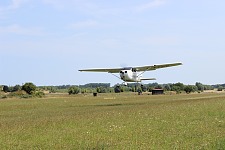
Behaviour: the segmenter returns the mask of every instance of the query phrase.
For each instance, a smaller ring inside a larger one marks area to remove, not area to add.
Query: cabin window
[[[136,72],[136,68],[132,68],[132,72]]]
[[[124,72],[127,73],[127,71]]]

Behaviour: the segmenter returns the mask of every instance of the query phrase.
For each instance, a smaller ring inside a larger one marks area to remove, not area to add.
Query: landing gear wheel
[[[128,82],[126,82],[121,83],[125,86],[129,85],[126,83]]]

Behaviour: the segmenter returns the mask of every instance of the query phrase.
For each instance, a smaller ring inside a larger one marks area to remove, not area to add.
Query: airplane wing
[[[155,65],[149,66],[137,67],[133,67],[136,68],[137,71],[149,71],[158,69],[163,68],[175,66],[182,65],[182,63],[170,63],[172,64],[167,64]]]
[[[126,69],[128,70],[132,68],[135,68],[137,72],[138,71],[148,71],[155,70],[161,68],[171,67],[174,66],[182,65],[182,63],[173,63],[171,64],[154,65],[150,66],[134,67],[120,68],[101,68],[87,69],[83,69],[78,71],[85,72],[103,72],[114,73],[118,73],[122,70],[126,70]]]
[[[122,68],[97,68],[99,69],[95,68],[97,69],[90,69],[78,70],[82,72],[84,71],[89,72],[103,72],[114,73],[118,73],[122,70],[124,69]]]

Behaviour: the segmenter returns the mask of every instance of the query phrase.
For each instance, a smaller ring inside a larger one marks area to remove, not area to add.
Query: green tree
[[[141,93],[142,93],[142,88],[139,86],[138,85],[136,92]]]
[[[214,87],[210,85],[204,85],[204,90],[214,90]]]
[[[184,91],[189,94],[189,93],[194,92],[196,92],[198,89],[198,87],[194,85],[188,85],[184,87]]]
[[[9,87],[5,85],[3,86],[3,90],[5,93],[9,92]]]
[[[116,93],[120,93],[121,91],[120,85],[116,85],[114,88],[114,92]]]
[[[16,85],[12,88],[12,92],[15,92],[21,90],[21,86],[20,85]]]
[[[49,91],[49,93],[56,93],[57,89],[55,88],[57,87],[51,86],[47,88]]]
[[[141,89],[144,93],[145,92],[147,91],[147,87],[143,85],[141,85]]]
[[[219,86],[217,90],[220,91],[224,90],[223,89],[223,86]]]
[[[151,87],[148,87],[148,92],[153,92],[151,91],[155,88]]]
[[[181,89],[179,86],[173,85],[171,89],[172,91],[176,91],[177,94],[181,93],[182,90]]]
[[[167,91],[171,91],[171,88],[170,84],[166,84],[164,87],[164,90]]]
[[[178,88],[182,91],[184,91],[184,87],[185,87],[183,83],[178,82],[178,83],[174,84],[174,86],[180,87]]]
[[[135,86],[132,86],[131,89],[132,92],[136,92],[136,90]]]
[[[102,87],[97,87],[96,89],[97,93],[106,93],[107,91],[107,89],[106,88],[101,86]]]
[[[80,91],[79,87],[75,86],[73,86],[69,88],[68,91],[69,95],[74,94],[78,94]]]
[[[32,83],[26,83],[22,86],[22,90],[23,90],[27,93],[31,95],[31,94],[35,93],[36,89],[36,85],[35,85]]]
[[[182,93],[180,92],[184,91],[184,87],[185,87],[183,83],[177,82],[179,83],[176,83],[171,85],[171,89],[172,91],[176,91],[177,94]]]
[[[162,85],[158,85],[153,88],[157,89],[162,89],[163,88]]]
[[[82,87],[81,92],[82,94],[87,93],[87,89],[83,88]]]
[[[198,91],[199,91],[203,92],[204,90],[204,85],[202,83],[198,82],[197,81],[195,85],[197,86]]]

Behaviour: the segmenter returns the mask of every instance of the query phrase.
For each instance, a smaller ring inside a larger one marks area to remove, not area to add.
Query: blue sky
[[[116,0],[110,1],[95,0],[0,0],[0,61],[1,67],[0,84],[10,85],[21,84],[27,82],[32,82],[37,85],[85,84],[99,82],[116,84],[122,82],[110,74],[102,73],[84,73],[78,72],[78,69],[94,68],[106,68],[128,66],[136,66],[181,62],[185,65],[177,67],[162,69],[145,73],[143,77],[154,77],[158,79],[153,82],[164,83],[170,83],[181,82],[187,84],[195,84],[195,82],[201,82],[205,84],[214,84],[225,83],[225,71],[224,67],[225,61],[225,0],[219,0],[214,1],[210,0],[138,0]]]

